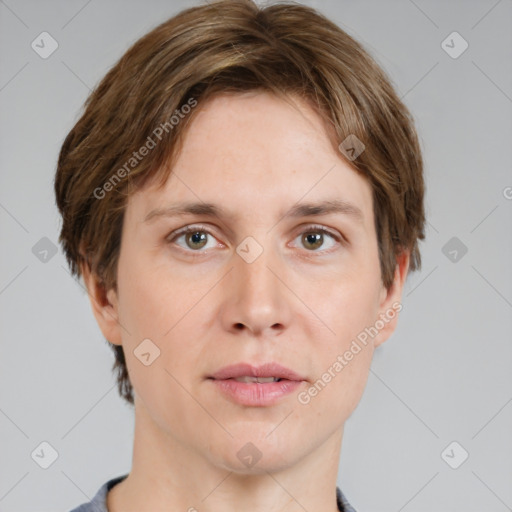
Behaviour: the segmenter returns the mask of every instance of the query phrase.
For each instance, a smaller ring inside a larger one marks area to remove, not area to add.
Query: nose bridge
[[[269,267],[276,271],[277,262],[279,258],[274,252],[268,236],[264,241],[258,242],[254,237],[248,237],[239,244],[236,251],[235,270],[236,278],[241,286],[240,292],[248,298],[258,298],[261,300],[268,300],[275,295],[278,282],[274,274],[270,271]]]
[[[234,266],[230,276],[230,285],[226,300],[224,321],[227,322],[226,328],[231,329],[244,326],[253,333],[261,332],[268,328],[285,327],[289,321],[288,302],[286,296],[286,289],[274,273],[279,275],[283,272],[279,263],[281,259],[274,250],[268,237],[265,243],[260,243],[251,237],[247,237],[237,248],[236,252],[233,256]]]

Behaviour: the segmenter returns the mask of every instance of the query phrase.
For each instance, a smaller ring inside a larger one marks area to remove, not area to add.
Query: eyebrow
[[[298,203],[291,207],[289,211],[285,213],[283,217],[292,218],[297,218],[311,216],[318,216],[332,214],[342,214],[351,217],[358,222],[362,222],[364,218],[362,210],[354,204],[338,199],[333,200],[325,200],[320,202]],[[163,217],[176,217],[188,215],[202,215],[220,219],[229,217],[228,212],[222,207],[213,203],[197,202],[189,202],[185,203],[180,203],[161,208],[154,209],[147,214],[142,222],[148,222],[154,218]]]

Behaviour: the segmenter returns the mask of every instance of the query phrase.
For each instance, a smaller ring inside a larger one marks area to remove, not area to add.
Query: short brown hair
[[[63,220],[60,240],[73,275],[80,277],[82,265],[86,263],[105,289],[116,288],[116,273],[124,211],[128,197],[152,178],[164,183],[170,172],[188,125],[194,117],[194,109],[176,125],[169,123],[192,100],[200,104],[218,93],[237,93],[259,89],[283,96],[295,94],[307,100],[323,118],[338,145],[351,135],[363,142],[365,149],[355,160],[347,159],[354,169],[365,176],[372,188],[375,225],[377,233],[382,280],[387,289],[392,284],[398,256],[404,250],[411,251],[410,271],[420,268],[419,240],[424,238],[424,188],[422,156],[412,117],[394,90],[388,77],[361,45],[336,25],[312,8],[289,2],[259,7],[251,0],[222,0],[185,10],[154,29],[136,42],[107,74],[87,99],[82,116],[67,136],[60,151],[55,181],[56,201]],[[114,366],[120,395],[133,405],[134,398],[122,347],[110,344],[115,353]],[[156,127],[164,127],[157,144],[149,149],[143,159],[133,161],[133,154],[153,139]]]

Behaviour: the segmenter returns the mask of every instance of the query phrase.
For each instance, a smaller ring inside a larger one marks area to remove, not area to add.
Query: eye
[[[208,238],[214,238],[210,232],[202,226],[188,226],[178,231],[173,233],[167,238],[168,242],[176,243],[180,247],[185,250],[191,250],[194,252],[205,252],[200,249],[207,248],[212,248],[216,246],[215,240],[212,245],[208,246]],[[183,239],[185,245],[178,243],[179,239]]]
[[[321,252],[328,251],[336,246],[336,242],[340,243],[341,241],[339,236],[320,226],[311,226],[306,230],[302,231],[300,235],[295,239],[299,238],[302,245],[311,252]],[[321,251],[316,250],[325,245],[326,237],[331,240],[331,244],[329,245]]]

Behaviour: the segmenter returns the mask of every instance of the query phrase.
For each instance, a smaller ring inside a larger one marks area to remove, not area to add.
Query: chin
[[[286,470],[295,462],[289,458],[285,458],[286,460],[280,457],[268,457],[263,456],[257,463],[251,466],[247,466],[236,459],[225,460],[222,466],[225,469],[239,475],[265,475],[269,473],[274,474]]]
[[[254,475],[279,472],[287,469],[301,457],[300,444],[292,446],[293,442],[284,430],[281,437],[266,437],[271,429],[265,429],[264,433],[259,432],[252,436],[246,430],[240,437],[233,431],[234,437],[226,445],[220,446],[217,453],[212,454],[220,466],[229,471],[242,475]],[[283,441],[288,438],[288,443]]]

